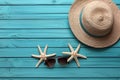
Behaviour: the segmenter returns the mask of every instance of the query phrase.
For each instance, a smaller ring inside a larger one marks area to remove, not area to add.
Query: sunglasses
[[[47,58],[47,60],[45,60],[45,65],[49,68],[53,68],[56,62],[56,57],[57,59],[57,60],[60,65],[65,65],[69,63],[67,61],[68,57],[60,57],[62,56],[54,57],[56,56]]]

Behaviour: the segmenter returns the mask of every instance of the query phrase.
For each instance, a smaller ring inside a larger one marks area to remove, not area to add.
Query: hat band
[[[83,13],[83,9],[82,8],[80,15],[80,19],[79,17],[80,21],[80,24],[85,33],[86,33],[91,36],[94,37],[98,37],[99,38],[104,36],[99,36],[92,34],[86,30],[82,22]]]

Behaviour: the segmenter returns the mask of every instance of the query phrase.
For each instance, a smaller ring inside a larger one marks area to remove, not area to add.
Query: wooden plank
[[[17,0],[11,0],[13,1],[9,0],[0,0],[0,5],[6,4],[7,5],[11,5],[18,4],[16,5],[23,4],[25,5],[30,4],[53,4],[51,5],[56,4],[71,4],[75,1],[73,0],[52,0],[42,1],[38,0],[32,1],[34,0],[19,0],[21,1]],[[120,4],[119,0],[113,0],[116,4]]]
[[[11,29],[13,30],[9,29],[0,30],[0,39],[65,39],[63,38],[68,39],[75,39],[75,37],[72,32],[71,29],[58,29],[54,28],[56,29]]]
[[[46,39],[52,38],[56,39],[57,38],[74,38],[74,37],[70,29],[34,29],[36,30],[32,29],[27,30],[29,29],[20,30],[22,29],[16,29],[12,30],[8,29],[10,30],[0,30],[0,38],[31,38],[29,39],[36,38],[40,38],[38,39],[44,38],[48,38]]]
[[[94,58],[100,57],[98,58],[104,57],[102,58],[110,57],[115,58],[113,57],[118,57],[119,59],[120,55],[120,49],[118,48],[112,48],[100,49],[88,48],[90,47],[86,48],[81,48],[79,52],[80,53],[87,56],[88,58],[91,57],[96,57]],[[34,52],[34,54],[39,54],[38,49],[37,51],[37,47],[35,48],[0,48],[0,57],[6,57],[4,58],[11,57],[19,57],[19,58],[23,57],[26,58],[24,57],[31,58],[31,56]],[[69,48],[48,48],[47,54],[54,53],[58,54],[56,55],[59,56],[63,55],[62,52],[64,51],[68,51],[69,53]]]
[[[57,78],[47,78],[43,77],[45,78],[39,77],[35,78],[37,77],[27,78],[13,78],[9,77],[11,78],[0,78],[0,80],[119,80],[120,78],[114,78],[116,77],[112,78],[99,78],[95,77],[97,78],[93,77],[94,78],[88,77],[90,78],[84,78],[80,77],[79,79],[79,77],[69,78],[70,77],[64,78],[59,77]]]
[[[65,28],[71,28],[69,26],[68,19],[57,19],[53,18],[55,19],[51,19],[47,20],[49,19],[45,20],[44,19],[38,20],[0,20],[0,29],[37,29],[52,28],[62,29]],[[60,15],[59,17],[61,17]],[[46,16],[45,18],[47,18]]]
[[[67,48],[68,47],[68,43],[70,43],[73,47],[77,47],[79,43],[81,44],[81,47],[88,47],[86,46],[80,42],[78,40],[74,39],[0,39],[0,48],[35,48],[38,44],[42,47],[45,47],[46,43],[49,47],[58,48],[62,48],[60,47]],[[116,44],[111,47],[114,48],[118,47],[116,48],[120,47],[120,42],[119,40],[117,44],[116,42]]]
[[[54,6],[58,8],[53,8],[55,7],[51,6],[50,9],[56,9],[58,10],[55,10],[57,12],[44,12],[46,11],[50,11],[48,10],[49,8],[47,8],[48,6],[47,7],[43,6],[0,6],[1,9],[0,14],[1,12],[0,16],[0,20],[47,20],[54,19],[52,20],[65,19],[67,20],[68,18],[68,14],[70,7],[70,5],[68,9],[68,7],[68,5],[63,6],[56,6],[58,5]],[[31,7],[33,7],[31,8],[37,7],[37,9],[35,8],[34,10],[30,11],[29,11]],[[23,14],[23,11],[21,11],[25,9],[23,8],[21,8],[23,7],[27,8],[28,11],[25,10]],[[64,10],[58,11],[60,7],[62,9],[61,7],[63,7],[63,8]],[[13,8],[15,7],[20,7],[16,9],[18,10],[17,11],[15,10]],[[68,11],[66,12],[63,11],[66,11],[65,9],[64,8],[66,8],[67,10]],[[40,10],[38,8],[40,7],[40,8],[44,8]],[[42,11],[39,13],[35,11],[37,11]],[[10,10],[8,9],[9,7],[10,9]],[[62,12],[64,13],[60,14]],[[14,11],[15,11],[17,12],[13,12]],[[13,10],[12,12],[12,8]],[[53,11],[54,11],[54,10],[51,10]],[[0,21],[2,22],[4,21]],[[27,21],[23,21],[25,22]]]
[[[120,75],[120,68],[56,68],[52,69],[42,68],[36,68],[38,69],[34,68],[0,68],[0,75],[1,73],[0,77],[7,77],[5,78],[10,77],[30,77],[28,78],[33,77],[57,77],[55,76],[60,77],[70,77],[68,78],[72,77],[70,78],[75,77],[87,77],[85,78],[90,77],[108,77],[106,78],[111,77],[119,77]]]
[[[38,14],[45,13],[54,14],[52,13],[56,14],[60,13],[58,14],[62,13],[60,14],[65,14],[69,13],[69,12],[71,5],[40,5],[38,6],[0,6],[1,11],[0,9],[0,14],[5,15],[6,14],[10,14],[8,15],[13,14],[22,14],[20,15],[25,14]],[[120,5],[117,6],[120,8]]]
[[[83,67],[90,68],[100,68],[98,67],[103,68],[107,67],[111,68],[109,67],[114,68],[118,68],[116,67],[120,68],[120,59],[118,58],[88,58],[87,60],[83,59],[79,59],[79,61],[82,69]],[[5,69],[5,67],[7,68],[11,67],[9,68],[35,68],[35,66],[38,61],[37,59],[33,58],[0,58],[0,68],[4,67]],[[70,62],[69,64],[65,66],[61,66],[57,61],[57,60],[56,58],[56,63],[54,67],[56,68],[61,67],[73,68],[76,67],[77,69],[77,66],[75,62],[75,61]],[[43,62],[39,67],[40,68],[46,67]]]
[[[35,5],[40,4],[53,4],[51,5],[56,4],[71,4],[75,1],[73,0],[49,0],[45,1],[35,0],[36,1],[30,0],[24,0],[26,1],[22,0],[21,1],[15,0],[12,1],[8,0],[0,0],[0,5],[4,4],[11,5],[18,4],[16,5],[22,4],[26,5],[31,4],[37,4]]]
[[[70,8],[70,5],[41,5],[37,6],[0,6],[0,10],[1,8],[0,13],[0,14],[4,14],[2,15],[7,14],[34,14],[47,13],[68,13]]]
[[[55,20],[53,21],[58,20],[63,20],[64,22],[64,18],[66,21],[68,18],[68,14],[61,14],[57,13],[59,14],[9,14],[11,15],[7,14],[1,14],[0,17],[0,22],[4,22],[6,19],[6,22],[10,22],[9,21],[11,22],[18,21],[20,22],[24,20],[24,22],[23,23],[28,21],[29,22],[33,20],[35,20],[41,22],[39,21],[46,20],[45,22],[52,20]],[[12,21],[10,21],[11,19]],[[35,21],[33,21],[33,22],[34,22]]]
[[[117,4],[120,4],[120,1],[118,0],[111,0]]]
[[[77,40],[73,39],[0,39],[0,48],[26,48],[24,47],[29,48],[33,48],[37,46],[38,44],[42,47],[45,47],[46,43],[49,47],[57,47],[55,48],[59,47],[58,48],[62,47],[66,47],[67,48],[68,47],[68,43],[71,43],[73,47],[77,47],[77,46],[79,42]],[[85,47],[85,45],[81,44],[81,47]],[[53,42],[55,43],[52,43]]]

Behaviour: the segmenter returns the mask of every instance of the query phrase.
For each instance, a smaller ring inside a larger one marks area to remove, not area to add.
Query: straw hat
[[[118,41],[120,37],[120,12],[116,5],[111,1],[113,0],[76,0],[74,4],[72,6],[70,10],[69,17],[69,21],[71,29],[74,34],[77,38],[79,40],[85,44],[92,47],[97,48],[102,48],[107,47],[112,45]]]

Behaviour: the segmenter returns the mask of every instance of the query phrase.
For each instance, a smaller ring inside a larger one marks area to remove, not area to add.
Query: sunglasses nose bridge
[[[64,65],[68,64],[67,59],[69,58],[67,57],[62,57],[58,56],[58,57],[49,58],[45,60],[45,65],[49,68],[53,68],[56,62],[56,60],[59,64]]]

